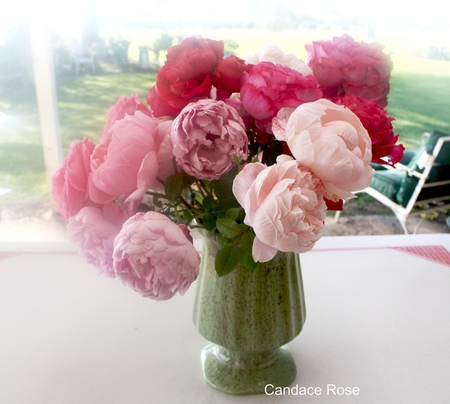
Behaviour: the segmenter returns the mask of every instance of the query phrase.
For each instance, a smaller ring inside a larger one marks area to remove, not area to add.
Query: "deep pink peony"
[[[110,277],[115,277],[112,264],[112,256],[115,237],[119,234],[122,224],[126,221],[127,217],[126,213],[115,203],[108,203],[100,208],[91,206],[85,206],[75,215],[69,218],[67,225],[68,233],[72,242],[77,245],[81,256],[89,263],[93,265],[104,274]]]
[[[141,212],[130,218],[124,225],[114,244],[114,270],[124,283],[144,296],[157,300],[167,300],[174,296],[177,292],[183,295],[199,274],[200,257],[193,244],[187,228],[183,225],[177,225],[161,213],[149,211],[145,214]]]
[[[388,112],[376,103],[365,100],[353,95],[346,95],[343,97],[333,99],[334,103],[345,106],[355,113],[361,121],[363,125],[368,132],[372,143],[372,162],[379,164],[388,164],[393,165],[400,161],[403,157],[404,145],[396,145],[399,135],[395,135],[392,124],[393,118],[388,116]],[[384,161],[383,158],[389,158]]]
[[[326,207],[321,190],[321,182],[308,170],[301,167],[298,162],[288,156],[281,155],[276,164],[268,167],[260,163],[253,163],[246,165],[236,177],[233,184],[233,193],[245,211],[246,215],[244,223],[253,227],[256,236],[253,246],[252,254],[255,261],[266,262],[272,259],[278,251],[302,253],[309,251],[320,237],[324,226]]]
[[[223,58],[224,54],[224,42],[209,39],[195,38],[186,38],[181,44],[170,47],[168,50],[165,63],[158,73],[156,85],[150,89],[147,98],[147,102],[151,107],[155,116],[169,116],[176,117],[183,108],[191,102],[206,98],[210,93],[212,86],[212,75],[217,62]]]
[[[221,101],[217,101],[210,99],[205,99],[188,105],[173,122],[171,137],[173,145],[173,152],[178,162],[185,172],[199,179],[213,180],[218,178],[235,166],[234,155],[240,160],[246,159],[248,151],[248,140],[243,121],[235,109]]]
[[[52,179],[52,184],[51,193],[54,200],[57,204],[60,212],[66,220],[80,211],[85,204],[88,203],[88,179],[90,172],[90,158],[94,150],[95,146],[93,141],[86,137],[81,141],[76,139],[71,143],[69,151],[63,161],[62,167],[55,173]]]
[[[111,106],[109,111],[106,117],[107,122],[104,129],[104,133],[107,133],[109,131],[116,121],[122,120],[125,116],[130,115],[134,115],[136,111],[140,111],[146,115],[152,116],[152,113],[148,107],[139,100],[139,95],[138,91],[135,95],[127,96],[121,96],[117,102]]]
[[[324,97],[331,98],[348,94],[353,94],[370,101],[376,102],[382,107],[387,106],[387,97],[390,89],[389,82],[390,76],[393,66],[390,56],[383,52],[383,45],[376,43],[357,42],[348,35],[344,34],[340,37],[336,37],[329,41],[316,41],[311,45],[305,45],[308,55],[308,61],[324,92]]]
[[[335,104],[325,98],[312,103],[306,103],[296,108],[289,117],[285,127],[285,138],[293,155],[301,165],[310,169],[323,182],[325,189],[330,193],[324,196],[331,200],[346,199],[354,197],[353,193],[367,187],[370,183],[373,173],[370,163],[372,158],[370,137],[357,116],[347,108]]]
[[[114,124],[106,137],[102,137],[91,158],[91,167],[92,171],[89,181],[89,195],[92,200],[101,204],[113,201],[124,195],[130,199],[137,200],[143,196],[151,184],[156,180],[158,173],[158,163],[157,156],[163,140],[162,135],[157,129],[159,121],[155,118],[147,116],[138,110],[133,116],[127,116]]]
[[[276,115],[279,110],[284,107],[290,107],[294,108],[306,102],[314,101],[322,97],[322,92],[318,88],[317,79],[313,76],[304,76],[288,67],[280,65],[275,65],[270,62],[262,62],[252,67],[251,72],[244,72],[242,78],[243,82],[240,93],[243,106],[255,120],[258,127],[264,132],[272,133],[271,125],[271,121]]]
[[[252,66],[246,64],[244,60],[232,55],[218,62],[214,70],[212,77],[212,83],[217,89],[217,95],[219,99],[228,98],[230,97],[232,93],[237,93],[240,91],[242,75],[244,71],[249,71]]]

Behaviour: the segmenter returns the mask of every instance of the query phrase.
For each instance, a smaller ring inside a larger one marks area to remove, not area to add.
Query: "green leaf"
[[[183,189],[183,174],[175,174],[173,175],[168,177],[165,182],[165,193],[167,197],[170,201],[174,202],[181,196]]]
[[[245,211],[241,208],[231,208],[227,210],[226,214],[226,218],[232,219],[236,221],[242,221],[245,215],[244,212]]]
[[[253,233],[245,233],[241,238],[240,243],[242,250],[243,250],[248,254],[251,256],[252,254],[252,249],[255,236]]]
[[[236,245],[232,244],[228,244],[221,249],[218,254],[216,258],[215,265],[215,269],[218,276],[221,277],[229,273],[237,266],[239,259],[239,249]]]
[[[220,218],[216,220],[216,226],[218,231],[224,236],[229,239],[232,239],[240,235],[241,230],[239,225],[235,220],[226,218]]]
[[[214,203],[214,199],[212,195],[207,195],[203,200],[202,202],[202,206],[205,211],[206,212],[210,211]]]
[[[211,214],[207,214],[202,220],[202,224],[205,229],[209,231],[212,231],[216,226],[216,221],[215,216]]]
[[[258,265],[253,259],[252,255],[247,254],[247,252],[242,249],[240,249],[239,258],[239,263],[246,268],[250,270],[252,270],[256,269]]]

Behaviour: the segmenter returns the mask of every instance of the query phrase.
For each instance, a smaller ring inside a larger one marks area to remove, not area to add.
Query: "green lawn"
[[[394,69],[392,76],[388,110],[395,119],[394,128],[407,148],[414,149],[420,141],[421,133],[435,129],[450,132],[450,98],[447,93],[450,88],[450,61],[429,60],[420,56],[420,52],[406,51],[403,42],[389,44],[388,51],[393,53]],[[7,115],[0,119],[0,187],[11,188],[17,195],[24,194],[47,198],[49,189],[46,180],[40,138],[39,122],[34,88],[31,87],[13,94],[3,95],[0,101],[0,116],[2,112]],[[74,76],[57,79],[57,92],[61,134],[64,154],[72,140],[88,136],[96,140],[100,137],[105,121],[105,117],[110,105],[115,103],[119,96],[132,94],[139,90],[143,101],[149,88],[154,83],[155,75],[148,73],[128,73]],[[333,36],[329,31],[326,36],[315,30],[303,31],[298,41],[292,41],[293,33],[289,31],[271,32],[264,32],[245,30],[245,32],[217,30],[210,37],[234,40],[239,44],[238,55],[244,58],[264,44],[277,43],[287,52],[297,52],[301,58],[306,58],[303,52],[304,44],[316,39],[328,39]],[[135,44],[143,44],[143,36],[135,38]],[[358,33],[354,37],[359,40]]]

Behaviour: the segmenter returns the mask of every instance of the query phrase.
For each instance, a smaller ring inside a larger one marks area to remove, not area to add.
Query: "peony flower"
[[[236,110],[223,102],[210,99],[206,99],[188,105],[173,122],[171,135],[173,146],[173,152],[178,162],[185,172],[199,179],[213,180],[218,178],[235,166],[234,155],[240,160],[246,159],[248,150],[248,140],[243,122]]]
[[[320,180],[315,177],[309,170],[302,168],[298,162],[288,156],[280,155],[276,164],[268,167],[260,163],[253,163],[246,165],[236,177],[233,184],[233,194],[244,209],[246,214],[244,223],[252,227],[256,235],[253,246],[252,254],[255,261],[265,262],[270,261],[278,251],[302,253],[309,251],[320,237],[324,226],[326,207],[323,197]]]
[[[113,265],[116,273],[126,285],[138,292],[143,296],[152,298],[156,300],[168,300],[178,292],[182,296],[199,274],[200,257],[193,244],[188,229],[183,225],[177,225],[161,213],[149,211],[145,214],[141,212],[130,218],[124,225],[114,244]]]
[[[251,66],[246,64],[244,60],[232,55],[218,62],[214,70],[212,77],[212,83],[217,89],[217,95],[219,99],[230,97],[232,93],[237,93],[240,91],[241,83],[241,78],[244,71],[248,72],[251,68]]]
[[[259,129],[272,134],[271,121],[276,115],[279,110],[284,107],[290,107],[294,108],[306,102],[314,101],[322,97],[322,92],[318,89],[317,80],[314,76],[305,76],[285,66],[279,65],[275,65],[270,62],[262,62],[252,67],[251,72],[244,72],[242,78],[243,83],[240,91],[242,104],[249,114],[254,118]]]
[[[335,104],[328,100],[323,99],[312,103],[307,103],[297,107],[288,119],[285,129],[285,137],[293,156],[301,165],[310,169],[314,175],[321,179],[325,188],[330,194],[324,195],[329,199],[333,200],[350,198],[355,196],[351,193],[365,188],[369,185],[374,172],[370,165],[372,156],[370,137],[357,116],[347,108]]]
[[[158,73],[156,85],[150,89],[147,98],[147,102],[151,107],[155,116],[159,117],[165,115],[176,117],[185,106],[192,102],[208,97],[212,87],[212,75],[217,62],[223,58],[224,54],[224,42],[209,39],[195,38],[186,38],[181,44],[170,47],[168,50],[165,63]]]
[[[62,167],[56,172],[52,178],[52,184],[51,193],[53,198],[57,204],[60,212],[66,220],[80,211],[88,201],[87,191],[88,179],[90,172],[90,158],[95,146],[94,142],[86,136],[82,141],[78,140],[74,140],[71,144],[67,155],[63,161]]]
[[[128,96],[124,96],[120,97],[116,104],[110,107],[110,109],[106,117],[107,122],[104,129],[105,134],[109,132],[109,131],[116,121],[122,120],[125,116],[130,115],[134,115],[136,111],[140,111],[148,116],[152,116],[152,114],[148,107],[139,100],[139,94],[137,91],[135,95]]]
[[[89,180],[89,197],[97,203],[103,204],[115,200],[121,196],[125,195],[131,199],[138,200],[142,197],[158,176],[158,164],[157,157],[162,141],[162,133],[157,131],[158,121],[138,111],[133,116],[127,116],[114,124],[110,131],[110,136],[101,139],[92,156],[91,163],[92,170]]]
[[[76,214],[69,218],[67,225],[68,233],[71,241],[78,246],[80,255],[89,263],[95,266],[102,273],[110,277],[115,277],[112,264],[112,256],[115,237],[119,232],[123,223],[127,220],[127,216],[123,210],[115,203],[108,203],[100,208],[89,206],[85,206]]]
[[[348,94],[343,97],[333,99],[334,103],[345,106],[355,113],[361,121],[363,125],[368,132],[371,139],[372,147],[372,162],[378,164],[388,164],[393,165],[400,161],[403,157],[404,148],[403,145],[396,145],[399,135],[395,135],[392,124],[393,118],[388,116],[388,112],[376,103],[365,100],[353,95]],[[388,162],[382,158],[389,157]]]
[[[312,75],[312,69],[304,62],[298,58],[295,54],[291,53],[287,54],[282,51],[278,46],[274,45],[266,45],[261,48],[254,56],[249,56],[246,61],[249,64],[255,65],[261,62],[270,62],[276,65],[279,64],[286,66],[300,73],[304,76]]]
[[[336,37],[331,41],[317,41],[305,46],[308,53],[308,62],[324,92],[325,97],[330,98],[347,94],[352,94],[364,99],[378,103],[382,107],[387,106],[387,97],[390,89],[389,82],[390,76],[393,66],[390,56],[383,52],[383,45],[376,43],[357,42],[348,35],[344,34],[340,37]]]

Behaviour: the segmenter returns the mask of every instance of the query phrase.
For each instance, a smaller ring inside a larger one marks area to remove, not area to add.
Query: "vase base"
[[[203,370],[205,380],[213,387],[224,392],[237,395],[252,394],[259,394],[272,391],[277,387],[286,387],[294,380],[297,371],[295,363],[291,353],[286,345],[271,351],[261,352],[239,352],[226,349],[215,344],[209,344],[203,348],[201,353]]]

